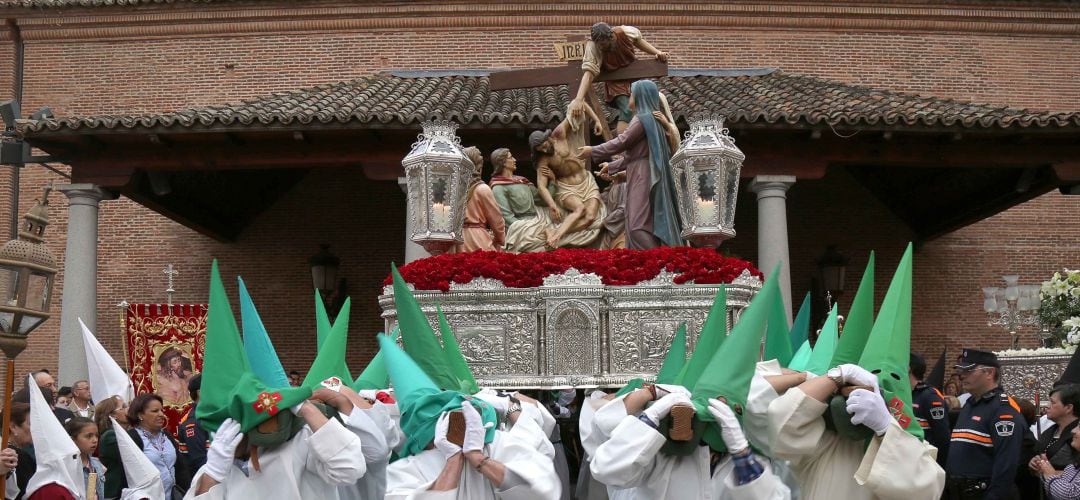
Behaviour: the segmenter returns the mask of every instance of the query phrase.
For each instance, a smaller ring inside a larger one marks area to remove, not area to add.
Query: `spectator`
[[[290,371],[288,376],[290,385],[294,387],[299,387],[302,381],[301,376],[299,372],[295,370]]]
[[[111,417],[117,420],[123,427],[127,428],[127,416],[128,405],[118,396],[112,396],[101,402],[95,408],[95,416],[94,420],[98,427],[100,439],[103,443],[106,438],[106,434],[112,432],[113,428],[109,418]]]
[[[12,402],[11,409],[9,431],[10,440],[8,445],[16,451],[17,465],[15,469],[15,490],[9,484],[7,495],[17,500],[22,500],[29,480],[36,471],[36,462],[33,447],[33,441],[29,422],[30,404],[22,402]],[[9,452],[5,451],[1,456],[5,466],[10,464]]]
[[[71,401],[68,409],[76,415],[93,420],[95,410],[91,398],[91,390],[90,383],[85,380],[79,380],[72,385],[71,390]]]
[[[1080,499],[1080,471],[1076,462],[1067,465],[1063,472],[1056,470],[1044,454],[1034,459],[1044,486],[1047,500],[1071,500]],[[1080,428],[1074,427],[1071,436],[1070,444],[1074,451],[1080,451]]]
[[[71,397],[72,391],[71,387],[67,386],[63,386],[57,391],[56,395],[56,399],[54,407],[59,408],[67,408],[71,401]]]
[[[180,485],[182,491],[190,482],[185,463],[177,460],[179,453],[179,446],[169,433],[164,431],[165,419],[162,398],[155,394],[143,394],[136,397],[131,403],[127,412],[127,420],[130,427],[128,433],[161,473],[164,494],[167,498],[172,494],[174,485]],[[105,498],[117,498],[127,485],[125,474],[115,435],[103,437],[100,454],[102,461],[107,469],[107,474]]]
[[[96,474],[96,497],[100,497],[104,493],[105,477],[105,470],[100,460],[95,455],[99,441],[99,435],[96,423],[88,418],[76,416],[65,424],[65,430],[79,449],[84,481],[88,494],[90,489],[89,481],[91,472]]]
[[[55,405],[55,399],[52,391],[45,387],[39,387],[38,389],[47,402],[53,409],[52,411],[61,424],[65,423],[75,415],[65,408],[57,408]],[[28,387],[24,387],[12,395],[12,401],[30,404],[30,395]]]
[[[1031,474],[1037,476],[1040,471],[1037,461],[1044,455],[1055,470],[1061,471],[1071,464],[1077,463],[1080,456],[1069,444],[1072,432],[1080,420],[1080,386],[1069,384],[1054,388],[1050,394],[1050,403],[1047,409],[1046,415],[1053,423],[1050,427],[1045,429],[1039,437],[1034,452],[1039,455],[1031,459],[1028,464]]]
[[[51,375],[47,370],[43,369],[33,373],[34,380],[38,386],[49,390],[49,398],[46,400],[51,400],[55,398],[55,392],[57,388],[55,381]]]

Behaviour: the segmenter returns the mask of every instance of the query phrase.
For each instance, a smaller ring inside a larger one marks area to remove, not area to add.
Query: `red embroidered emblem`
[[[195,431],[194,427],[190,427],[185,430],[186,437],[193,438],[195,435]]]
[[[257,413],[261,413],[265,412],[272,416],[276,415],[278,411],[277,403],[281,401],[282,397],[279,392],[270,393],[265,391],[258,395],[256,400],[252,405]]]
[[[889,403],[889,408],[892,415],[898,422],[902,428],[907,429],[911,423],[911,418],[904,414],[903,410],[904,406],[904,402],[895,396]]]

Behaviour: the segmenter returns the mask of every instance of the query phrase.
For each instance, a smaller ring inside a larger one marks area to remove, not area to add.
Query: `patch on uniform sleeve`
[[[1015,426],[1015,421],[1004,420],[996,423],[995,428],[997,435],[1003,437],[1007,437],[1013,435]]]
[[[186,437],[191,438],[195,437],[195,430],[194,426],[189,426],[189,427],[185,429],[185,433]]]
[[[943,407],[934,407],[930,409],[930,414],[933,419],[938,420],[945,418],[946,412]]]

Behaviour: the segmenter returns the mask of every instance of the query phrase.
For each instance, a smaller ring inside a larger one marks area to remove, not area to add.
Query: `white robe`
[[[607,487],[592,477],[589,464],[596,449],[602,443],[600,434],[594,431],[593,423],[595,411],[609,402],[602,398],[603,394],[601,391],[596,391],[584,398],[579,415],[578,429],[584,455],[578,477],[578,484],[576,494],[579,499],[592,500],[608,500]]]
[[[655,429],[633,416],[627,416],[616,428],[610,438],[598,448],[591,464],[591,471],[596,479],[608,485],[623,488],[633,488],[633,498],[642,500],[661,499],[754,500],[790,500],[790,490],[772,472],[767,459],[758,457],[765,470],[762,474],[747,484],[736,485],[734,474],[734,463],[729,454],[710,472],[710,447],[700,445],[691,455],[673,457],[659,452],[667,439]]]
[[[274,499],[338,499],[337,486],[355,483],[367,472],[361,439],[335,419],[331,419],[314,433],[305,425],[298,434],[284,444],[273,450],[260,453],[259,458],[261,472],[254,471],[249,460],[246,465],[247,473],[237,466],[231,468],[225,480],[209,489],[206,493],[196,496],[194,485],[185,496],[186,500],[196,499],[204,500],[247,499],[263,500]],[[196,475],[192,484],[197,485],[204,471],[203,467]]]
[[[775,457],[788,460],[800,481],[802,499],[810,500],[838,499],[863,500],[906,500],[939,498],[945,483],[945,472],[936,462],[936,449],[906,432],[894,421],[884,435],[872,438],[868,447],[863,441],[848,439],[826,429],[823,415],[827,408],[826,404],[807,395],[796,386],[773,401],[769,407],[770,439]]]
[[[384,498],[386,490],[386,470],[388,466],[391,449],[387,440],[387,430],[392,422],[387,406],[377,402],[369,409],[354,408],[351,414],[345,419],[346,427],[356,435],[360,440],[366,465],[366,474],[353,484],[338,487],[339,499],[344,500],[367,500]]]
[[[484,453],[505,467],[505,477],[503,487],[497,489],[483,475],[467,464],[463,469],[458,488],[448,491],[430,491],[431,486],[445,467],[446,460],[441,451],[433,448],[399,460],[390,465],[387,476],[387,500],[422,499],[451,499],[474,500],[495,499],[518,500],[554,500],[559,498],[561,488],[552,461],[554,453],[551,443],[537,422],[542,417],[525,409],[523,404],[523,413],[509,431],[497,431],[493,441],[485,446]]]
[[[595,456],[595,450],[610,438],[615,429],[628,415],[625,408],[624,400],[629,393],[608,400],[594,412],[591,420],[590,445],[593,449],[593,456]],[[619,487],[609,484],[605,484],[609,500],[627,500],[635,498],[634,488]],[[592,471],[590,462],[590,475]],[[593,480],[599,480],[593,476]]]
[[[783,481],[791,491],[791,498],[801,498],[799,481],[787,460],[777,459],[773,454],[769,428],[768,407],[779,395],[765,377],[783,375],[782,368],[777,360],[759,361],[755,367],[755,373],[751,380],[746,407],[746,412],[742,420],[742,428],[748,440],[755,449],[772,458],[773,473]]]

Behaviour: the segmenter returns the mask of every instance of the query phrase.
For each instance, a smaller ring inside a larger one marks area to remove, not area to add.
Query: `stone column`
[[[58,381],[58,385],[70,385],[73,381],[87,378],[87,366],[79,318],[96,334],[98,210],[100,200],[114,198],[94,184],[70,184],[59,186],[58,190],[69,198],[69,214],[63,270],[63,282]]]
[[[414,228],[413,223],[414,219],[412,207],[408,204],[408,200],[406,199],[407,208],[406,215],[405,240],[405,260],[403,264],[431,256],[421,245],[415,243],[410,239]],[[405,177],[399,177],[397,182],[408,199],[408,189]]]
[[[789,243],[786,210],[786,193],[796,180],[795,176],[773,175],[759,175],[754,178],[748,187],[757,195],[758,213],[758,268],[767,275],[772,272],[777,263],[783,263],[780,273],[780,285],[789,327],[792,321],[792,311]]]

